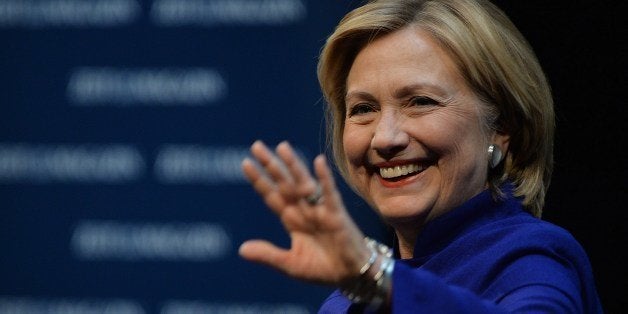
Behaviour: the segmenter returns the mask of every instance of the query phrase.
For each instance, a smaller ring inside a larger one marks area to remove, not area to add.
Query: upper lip
[[[388,168],[398,166],[408,165],[413,164],[420,164],[418,165],[427,164],[426,160],[414,159],[409,160],[405,159],[403,160],[396,160],[384,161],[375,163],[371,163],[372,166],[376,168]]]

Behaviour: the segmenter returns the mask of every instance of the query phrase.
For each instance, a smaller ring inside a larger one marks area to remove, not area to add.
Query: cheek
[[[345,126],[343,133],[343,152],[348,162],[350,167],[355,164],[362,160],[368,149],[370,142],[367,132],[365,132],[366,130],[353,126]]]
[[[462,181],[471,183],[480,180],[486,170],[486,148],[487,146],[485,136],[480,127],[477,121],[466,119],[454,119],[451,123],[447,123],[448,127],[443,129],[434,136],[434,149],[440,156],[439,164],[447,181],[452,183]]]
[[[363,195],[369,195],[366,193],[368,177],[368,174],[364,164],[370,145],[370,140],[367,131],[361,128],[353,126],[355,127],[345,127],[343,134],[343,151],[345,159],[345,164],[347,171],[347,177],[345,178],[352,187],[357,190],[358,194]]]
[[[438,154],[445,155],[455,154],[456,155],[462,154],[466,155],[471,154],[477,149],[483,145],[485,136],[480,127],[480,122],[474,118],[476,115],[467,111],[459,112],[453,111],[440,115],[437,119],[431,119],[432,123],[424,124],[426,131],[426,141],[429,141],[430,145]]]

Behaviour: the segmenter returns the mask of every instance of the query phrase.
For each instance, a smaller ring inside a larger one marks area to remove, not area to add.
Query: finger
[[[304,198],[317,192],[318,186],[317,182],[312,176],[309,170],[301,159],[295,152],[291,145],[287,142],[281,142],[277,148],[277,154],[282,159],[291,175],[294,179],[294,185],[293,187],[300,198]]]
[[[286,273],[286,261],[289,254],[287,250],[280,248],[269,242],[264,240],[247,240],[239,247],[239,255],[247,260],[259,263],[275,268]]]
[[[262,198],[268,207],[270,207],[278,215],[285,206],[285,200],[278,191],[276,185],[255,165],[253,161],[246,157],[242,162],[242,169],[245,176],[255,190]]]
[[[328,164],[325,156],[321,154],[317,156],[314,160],[314,169],[317,177],[321,186],[324,200],[324,202],[333,205],[331,206],[327,206],[331,209],[337,209],[342,207],[342,199],[336,185],[333,175],[332,171]]]
[[[294,193],[294,181],[292,177],[289,173],[285,165],[263,142],[258,140],[251,147],[251,151],[253,155],[258,161],[264,172],[268,181],[272,184],[273,191],[282,195],[278,195],[274,193],[264,195],[267,204],[275,209],[279,210],[278,206],[282,206],[286,204],[286,202],[294,202],[298,200],[299,196]]]
[[[251,147],[251,152],[270,177],[275,183],[284,183],[282,182],[292,183],[293,181],[292,177],[288,172],[284,164],[264,143],[260,141],[256,141]]]
[[[251,184],[256,191],[258,193],[263,196],[271,192],[275,188],[274,183],[269,180],[260,170],[251,159],[246,158],[242,161],[241,166],[242,170],[246,178]]]

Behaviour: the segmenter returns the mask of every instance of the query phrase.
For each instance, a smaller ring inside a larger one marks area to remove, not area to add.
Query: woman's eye
[[[417,96],[410,99],[410,104],[413,105],[423,106],[428,105],[437,105],[438,103],[437,101],[431,98],[423,96]]]
[[[351,107],[349,111],[349,117],[356,115],[360,115],[372,112],[374,111],[374,107],[368,104],[358,104],[356,105]]]

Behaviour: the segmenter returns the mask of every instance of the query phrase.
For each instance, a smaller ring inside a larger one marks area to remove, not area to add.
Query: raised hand
[[[332,173],[323,155],[317,156],[314,161],[314,170],[317,180],[313,178],[308,169],[287,142],[280,143],[274,152],[261,142],[257,140],[251,147],[251,152],[259,167],[248,158],[243,161],[242,168],[246,177],[267,205],[279,218],[291,238],[291,247],[287,249],[278,247],[266,240],[249,240],[241,245],[239,252],[243,258],[273,267],[292,277],[311,282],[337,286],[358,276],[360,269],[369,258],[370,252],[364,243],[362,233],[348,215],[336,186]]]

